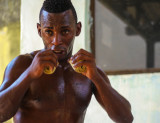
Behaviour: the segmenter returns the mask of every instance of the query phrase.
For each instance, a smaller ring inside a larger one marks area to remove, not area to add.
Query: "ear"
[[[81,22],[78,22],[76,25],[76,36],[79,36],[81,32],[82,25]]]
[[[38,22],[37,24],[37,30],[40,37],[41,37],[41,26]]]

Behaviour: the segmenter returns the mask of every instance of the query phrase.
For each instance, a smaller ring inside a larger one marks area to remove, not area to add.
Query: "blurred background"
[[[76,53],[81,47],[95,54],[97,66],[106,72],[110,80],[113,87],[131,103],[132,108],[132,112],[134,116],[134,123],[159,123],[160,119],[160,100],[159,96],[160,92],[160,52],[160,25],[160,1],[154,0],[82,0],[72,0],[78,14],[78,20],[82,22],[82,32],[80,36],[76,38],[73,53]],[[0,0],[0,44],[1,48],[0,57],[0,83],[2,82],[5,69],[8,63],[15,57],[20,54],[29,53],[34,50],[41,49],[43,48],[43,43],[37,32],[36,25],[39,21],[39,11],[42,5],[43,0],[22,0]],[[97,102],[93,95],[90,105],[89,105],[85,119],[85,123],[114,123],[110,119],[107,114]],[[11,123],[12,119],[5,122],[7,123]]]
[[[0,63],[0,81],[2,81],[3,74],[6,66],[15,56],[19,55],[20,51],[20,9],[21,1],[19,0],[0,0],[0,35],[0,44],[1,48],[0,57],[1,58]]]
[[[20,54],[20,14],[21,0],[0,0],[0,35],[0,70],[0,83],[1,83],[3,79],[3,75],[6,67],[9,62],[15,57]],[[6,123],[9,123],[13,120],[10,120]]]

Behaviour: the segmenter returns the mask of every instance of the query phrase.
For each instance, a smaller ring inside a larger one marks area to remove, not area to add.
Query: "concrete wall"
[[[160,81],[159,83],[160,77],[160,73],[156,73],[154,74],[139,74],[129,75],[113,76],[109,76],[110,81],[112,86],[131,103],[133,116],[134,116],[134,120],[133,123],[159,123],[160,119],[160,105],[159,107],[160,101],[159,95],[160,93]],[[94,96],[90,105],[87,112],[86,121],[85,123],[114,123],[114,122],[110,120],[110,119],[106,113],[99,105],[95,100]]]
[[[125,27],[128,26],[124,23],[116,16],[109,10],[97,0],[96,1],[96,15],[95,19],[96,23],[96,56],[98,65],[104,70],[115,70],[136,69],[142,69],[146,68],[146,44],[144,40],[139,36],[138,35],[132,36],[127,36],[125,33]],[[159,67],[160,69],[160,43],[156,43],[155,60],[155,67]]]

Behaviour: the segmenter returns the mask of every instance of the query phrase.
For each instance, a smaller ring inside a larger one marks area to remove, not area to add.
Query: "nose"
[[[52,44],[56,46],[59,45],[63,44],[62,43],[60,35],[58,33],[54,33],[56,34],[54,35],[52,40]]]

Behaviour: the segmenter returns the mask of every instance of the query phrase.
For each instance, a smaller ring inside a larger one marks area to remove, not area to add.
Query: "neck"
[[[69,65],[69,62],[68,61],[71,56],[72,56],[72,52],[70,52],[65,59],[61,60],[59,60],[59,64],[63,67],[64,67]]]

